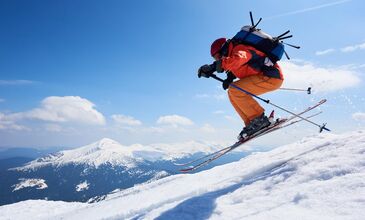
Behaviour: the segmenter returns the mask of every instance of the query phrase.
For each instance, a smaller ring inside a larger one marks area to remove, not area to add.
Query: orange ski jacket
[[[222,58],[221,61],[222,61],[221,66],[223,70],[232,72],[237,78],[242,78],[253,75],[261,74],[270,77],[274,78],[283,79],[282,71],[277,63],[273,67],[262,68],[263,64],[263,60],[266,56],[264,53],[258,50],[251,46],[240,44],[235,45],[230,41],[228,48],[228,56]],[[262,62],[256,62],[260,57]]]

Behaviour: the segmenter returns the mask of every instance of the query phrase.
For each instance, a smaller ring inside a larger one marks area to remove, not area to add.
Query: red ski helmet
[[[227,41],[226,38],[218,38],[220,39],[216,39],[211,45],[211,55],[213,58],[215,54],[219,52],[222,47],[226,42]]]

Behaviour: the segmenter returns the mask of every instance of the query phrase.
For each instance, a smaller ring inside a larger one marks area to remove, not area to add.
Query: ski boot
[[[246,137],[250,136],[267,127],[272,123],[273,117],[273,112],[268,119],[267,115],[266,117],[263,112],[263,114],[259,116],[254,119],[245,127],[243,129],[240,133],[238,137],[238,140],[240,140]]]

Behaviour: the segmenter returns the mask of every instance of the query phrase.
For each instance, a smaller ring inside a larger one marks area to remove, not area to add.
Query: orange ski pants
[[[243,120],[246,126],[255,118],[259,116],[264,112],[264,108],[262,108],[260,104],[255,100],[255,98],[233,87],[229,87],[228,91],[228,95],[231,103],[237,112]],[[253,75],[245,77],[233,83],[235,85],[251,93],[256,95],[260,95],[277,89],[282,85],[283,81],[282,79],[272,78],[265,76],[261,74],[256,74],[258,75]]]

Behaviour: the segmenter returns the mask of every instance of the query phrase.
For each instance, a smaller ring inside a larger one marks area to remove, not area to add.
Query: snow
[[[145,160],[151,161],[164,160],[173,160],[176,158],[181,158],[199,152],[212,152],[217,149],[220,145],[209,143],[201,143],[193,141],[183,143],[167,144],[154,144],[147,146],[136,144],[129,146],[125,146],[111,139],[104,138],[99,141],[85,146],[70,150],[66,150],[37,159],[30,162],[24,166],[15,168],[12,170],[24,171],[29,170],[33,170],[50,165],[56,167],[58,167],[70,164],[83,165],[88,165],[96,168],[104,164],[109,164],[113,166],[123,166],[127,168],[135,168],[139,162],[143,162]]]
[[[31,187],[38,187],[35,189],[44,189],[48,187],[44,179],[32,179],[20,178],[20,183],[13,185],[14,189],[13,188],[13,192],[24,188]]]
[[[0,206],[1,211],[0,220],[15,220],[46,219],[52,219],[48,216],[57,215],[87,206],[87,204],[83,203],[77,203],[57,201],[33,200],[28,200],[26,201],[18,202],[15,209],[11,208],[7,208],[12,205],[4,206]]]
[[[89,185],[91,185],[86,181],[83,182],[77,185],[75,189],[76,189],[77,192],[81,192],[82,191],[87,190],[89,189]]]
[[[39,219],[282,219],[361,220],[365,214],[365,131],[357,131],[338,135],[328,133],[310,137],[289,145],[279,147],[269,152],[254,153],[240,161],[220,166],[194,174],[182,174],[171,176],[149,183],[138,185],[132,188],[114,193],[102,201],[90,204],[57,202],[45,201],[26,201],[0,207],[1,219],[31,219],[38,214]]]

